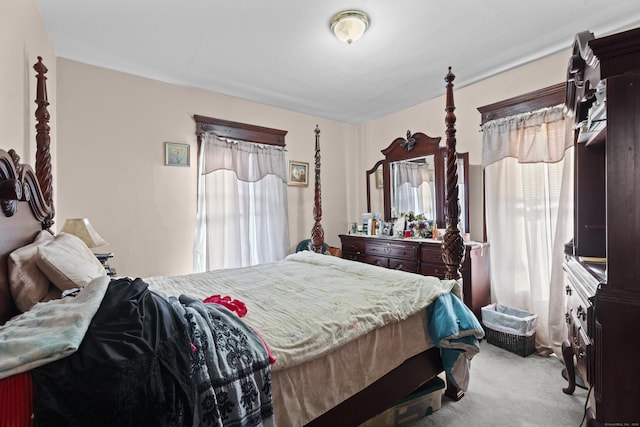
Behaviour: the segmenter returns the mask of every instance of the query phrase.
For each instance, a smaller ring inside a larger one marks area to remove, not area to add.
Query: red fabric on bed
[[[19,374],[0,380],[0,426],[5,427],[33,427],[33,422],[32,418],[33,410],[32,402],[33,390],[32,381],[30,372]]]
[[[234,311],[240,318],[246,315],[247,311],[246,305],[243,302],[236,299],[233,299],[229,296],[213,295],[203,300],[204,303],[214,303],[219,304],[224,306],[230,310]]]

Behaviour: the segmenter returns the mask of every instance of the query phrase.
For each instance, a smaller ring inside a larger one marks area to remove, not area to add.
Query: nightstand
[[[116,275],[116,271],[108,265],[108,261],[109,259],[114,257],[114,253],[95,253],[95,255],[104,267],[107,273],[107,275],[111,276],[115,276]]]

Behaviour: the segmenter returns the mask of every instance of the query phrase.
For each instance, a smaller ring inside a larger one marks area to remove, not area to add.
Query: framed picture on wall
[[[290,159],[289,163],[288,174],[288,186],[308,186],[308,172],[309,164],[305,162],[291,161]]]
[[[170,166],[179,166],[188,167],[190,164],[190,148],[189,144],[165,142],[165,165]]]

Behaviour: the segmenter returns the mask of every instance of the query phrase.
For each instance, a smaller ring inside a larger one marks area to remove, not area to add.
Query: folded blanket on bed
[[[484,331],[474,314],[457,296],[450,293],[439,296],[428,308],[429,332],[435,343],[441,350],[443,366],[449,380],[458,388],[463,391],[467,390],[469,379],[470,360],[479,352],[479,339],[484,338]]]
[[[37,304],[28,311],[15,317],[0,327],[0,379],[30,370],[34,368],[67,356],[75,352],[83,339],[91,320],[98,309],[106,291],[109,280],[106,276],[101,276],[90,283],[73,297],[72,296]]]

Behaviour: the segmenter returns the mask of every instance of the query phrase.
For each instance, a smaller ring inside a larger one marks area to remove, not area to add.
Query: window
[[[194,249],[194,272],[222,268],[241,267],[280,260],[288,254],[289,248],[286,160],[284,153],[284,131],[200,116],[195,116],[198,136],[198,200]]]

